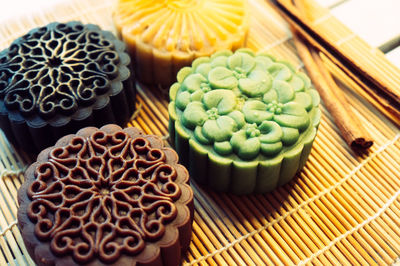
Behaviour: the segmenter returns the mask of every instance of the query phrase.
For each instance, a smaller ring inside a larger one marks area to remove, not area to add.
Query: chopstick
[[[378,110],[385,110],[384,114],[399,126],[400,124],[400,70],[396,69],[389,61],[379,58],[371,51],[365,55],[365,59],[361,61],[353,60],[354,55],[350,49],[342,49],[338,44],[333,42],[326,33],[322,32],[303,15],[297,9],[290,0],[270,0],[281,14],[294,29],[298,32],[313,46],[335,64],[363,89],[363,94],[367,94],[366,99],[371,98],[370,103],[375,106]],[[391,75],[381,75],[381,70],[378,68],[384,68],[386,67],[391,69]],[[383,65],[377,65],[370,63],[374,58]]]
[[[332,116],[335,123],[339,129],[343,138],[350,147],[357,151],[365,151],[373,145],[373,141],[352,111],[348,108],[349,104],[342,90],[338,87],[324,64],[317,51],[312,47],[308,47],[303,39],[294,32],[293,35],[294,42],[300,56],[308,72],[310,77],[324,102],[327,109]]]
[[[373,140],[360,122],[350,108],[344,92],[339,88],[322,60],[317,50],[311,46],[291,27],[293,35],[293,39],[295,46],[314,85],[318,91],[327,109],[331,114],[335,123],[341,132],[341,135],[348,145],[356,151],[365,151],[373,145]],[[299,11],[308,18],[313,19],[309,9],[304,3],[304,1],[294,0],[294,2]]]

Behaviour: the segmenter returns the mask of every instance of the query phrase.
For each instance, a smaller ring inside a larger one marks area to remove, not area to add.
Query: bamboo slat
[[[312,151],[304,169],[289,183],[267,194],[244,196],[236,196],[212,192],[192,181],[192,186],[195,193],[195,213],[193,227],[192,241],[183,260],[184,265],[311,265],[382,265],[394,263],[400,256],[400,132],[395,125],[358,94],[357,85],[349,79],[329,60],[325,60],[328,68],[338,79],[353,112],[370,133],[375,142],[369,154],[357,155],[347,146],[334,122],[322,103],[322,119]],[[16,225],[17,201],[17,191],[23,181],[23,171],[30,161],[23,152],[16,150],[0,133],[0,265],[34,265],[24,246],[22,237]],[[0,26],[0,49],[7,47],[11,41],[34,27],[57,21],[81,20],[86,23],[95,23],[108,30],[113,30],[111,17],[112,3],[107,0],[73,0],[36,14],[9,21]],[[255,50],[271,53],[278,58],[284,58],[302,69],[302,64],[296,53],[287,24],[265,0],[248,0],[252,11],[251,24],[247,46]],[[155,96],[154,91],[138,83],[136,101],[138,111],[127,125],[141,128],[146,134],[156,134],[168,139],[168,102]],[[344,50],[349,45],[360,49],[360,54],[367,49],[359,38],[345,28],[328,13],[317,8],[314,13],[316,25],[338,41]],[[382,75],[391,74],[392,69],[382,69]]]

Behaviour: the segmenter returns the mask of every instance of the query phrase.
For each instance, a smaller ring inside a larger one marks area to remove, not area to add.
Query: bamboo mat
[[[322,103],[322,121],[308,161],[304,169],[290,183],[267,194],[238,197],[209,191],[192,182],[195,193],[195,210],[192,239],[188,252],[184,255],[184,264],[191,265],[236,265],[253,265],[314,264],[318,265],[343,264],[377,264],[386,265],[394,263],[400,255],[400,130],[365,101],[348,90],[349,106],[376,140],[369,155],[357,156],[346,145]],[[16,223],[17,203],[17,191],[23,181],[22,171],[30,161],[22,152],[17,152],[0,133],[0,265],[33,265],[24,245]],[[105,0],[73,0],[49,10],[7,22],[0,26],[0,49],[7,47],[11,41],[34,27],[57,21],[81,20],[86,23],[95,23],[108,30],[113,30],[111,15],[112,2]],[[249,0],[252,11],[248,47],[270,53],[279,58],[286,58],[301,69],[302,65],[296,54],[287,25],[264,0]],[[168,121],[167,102],[158,98],[143,86],[138,85],[137,99],[138,115],[127,125],[142,128],[146,133],[168,136]]]

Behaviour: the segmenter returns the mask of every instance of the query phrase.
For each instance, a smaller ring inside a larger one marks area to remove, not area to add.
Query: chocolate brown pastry
[[[136,128],[121,129],[118,125],[106,125],[99,129],[92,127],[83,128],[75,135],[68,135],[58,140],[55,146],[46,149],[39,154],[37,161],[25,171],[25,181],[18,192],[18,224],[28,251],[35,262],[40,265],[176,265],[180,263],[181,253],[187,249],[191,236],[191,227],[193,216],[193,192],[188,184],[189,178],[187,170],[178,163],[178,156],[174,150],[164,147],[161,138],[151,135],[145,135]]]
[[[67,23],[52,23],[40,28],[33,29],[25,35],[17,39],[6,49],[0,52],[0,126],[10,140],[18,144],[26,150],[33,152],[38,152],[44,148],[53,145],[57,139],[67,134],[72,133],[85,126],[99,126],[110,123],[116,123],[121,125],[127,122],[134,109],[135,91],[129,55],[125,52],[125,45],[110,32],[101,30],[98,26],[90,24],[86,25],[76,22]]]

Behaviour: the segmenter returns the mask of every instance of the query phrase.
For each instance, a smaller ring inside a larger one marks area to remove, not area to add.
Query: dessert
[[[125,45],[110,32],[101,30],[98,26],[90,24],[86,25],[76,22],[67,23],[53,23],[32,30],[23,36],[17,39],[6,49],[0,52],[0,126],[9,139],[27,151],[36,152],[55,143],[58,138],[66,134],[75,132],[81,127],[94,125],[99,126],[109,123],[117,123],[121,125],[127,122],[134,109],[135,88],[131,75],[130,57],[125,51]]]
[[[160,85],[166,89],[176,80],[176,75],[180,68],[190,65],[194,59],[203,56],[208,56],[217,51],[223,49],[234,50],[244,45],[248,29],[248,9],[246,0],[165,0],[161,1],[151,0],[119,0],[113,16],[117,31],[127,46],[135,65],[135,69],[138,79],[144,83]]]
[[[75,265],[79,264],[98,265],[179,265],[182,251],[186,250],[190,242],[193,213],[193,192],[188,184],[189,180],[188,170],[178,163],[178,156],[174,150],[164,147],[161,138],[151,135],[145,135],[135,128],[122,129],[116,125],[106,125],[99,129],[92,127],[83,128],[75,135],[68,135],[58,140],[55,146],[46,149],[40,153],[37,160],[25,171],[25,181],[18,192],[18,224],[28,251],[35,262],[39,265]]]
[[[170,102],[169,106],[170,124],[169,128],[171,138],[182,161],[187,166],[192,177],[201,184],[205,184],[216,190],[238,194],[261,193],[269,191],[289,181],[304,165],[310,152],[320,119],[319,98],[318,92],[311,87],[310,80],[305,74],[298,72],[287,62],[279,61],[264,53],[254,54],[250,49],[240,49],[233,53],[229,51],[220,51],[211,56],[197,59],[193,62],[191,67],[186,67],[179,71],[176,83],[170,88]]]

